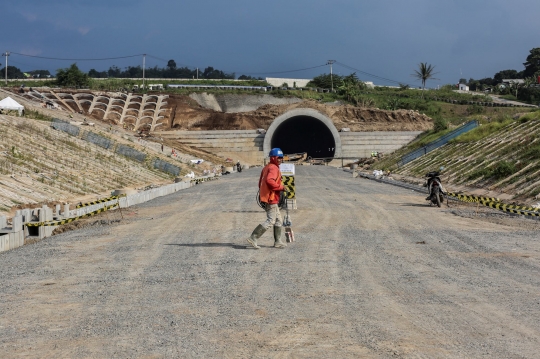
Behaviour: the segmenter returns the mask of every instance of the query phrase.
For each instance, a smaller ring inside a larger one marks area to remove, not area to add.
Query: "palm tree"
[[[415,73],[411,75],[422,81],[423,90],[425,90],[425,84],[428,79],[436,79],[432,76],[435,75],[434,70],[435,66],[430,65],[432,64],[424,63],[420,63],[419,65],[419,69],[414,71],[416,72]],[[423,91],[422,93],[422,99],[423,97]]]

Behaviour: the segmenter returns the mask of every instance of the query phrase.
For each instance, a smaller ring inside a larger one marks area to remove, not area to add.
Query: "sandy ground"
[[[97,224],[69,232],[0,255],[0,352],[4,358],[337,358],[537,358],[540,345],[540,245],[537,227],[518,227],[514,221],[485,221],[467,214],[467,208],[429,207],[420,193],[359,178],[333,167],[298,167],[296,180],[298,209],[291,212],[296,241],[283,250],[273,249],[270,232],[262,237],[260,250],[247,248],[245,238],[265,216],[254,201],[259,170],[253,169],[205,183],[124,211],[124,219],[111,225]],[[110,212],[111,219],[118,219],[119,213]]]

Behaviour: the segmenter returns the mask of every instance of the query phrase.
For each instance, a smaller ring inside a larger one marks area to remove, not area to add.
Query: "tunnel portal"
[[[275,130],[271,140],[271,148],[280,147],[285,154],[289,154],[307,152],[307,156],[314,158],[321,158],[334,157],[336,145],[333,135],[329,128],[322,122],[315,118],[301,115],[290,118],[280,124]]]
[[[263,145],[264,156],[267,157],[271,148],[278,147],[282,149],[285,154],[289,154],[307,152],[307,155],[313,158],[334,158],[342,156],[341,141],[340,135],[333,123],[331,119],[314,109],[308,108],[296,108],[285,113],[277,117],[269,127],[265,135]]]

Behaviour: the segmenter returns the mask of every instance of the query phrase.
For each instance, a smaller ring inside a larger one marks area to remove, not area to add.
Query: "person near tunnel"
[[[256,249],[260,249],[256,241],[273,225],[274,243],[274,248],[285,248],[286,244],[281,240],[282,228],[282,219],[278,204],[281,192],[285,190],[281,178],[282,178],[279,166],[282,162],[283,158],[283,152],[278,148],[273,148],[269,153],[270,163],[264,167],[261,173],[259,181],[259,192],[260,202],[264,204],[267,218],[266,221],[258,225],[253,231],[251,235],[247,240],[250,245]]]

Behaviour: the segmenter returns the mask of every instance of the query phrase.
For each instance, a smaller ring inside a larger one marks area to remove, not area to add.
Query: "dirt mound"
[[[163,127],[159,129],[166,130],[171,128],[181,130],[252,130],[260,128],[267,129],[275,118],[293,109],[300,108],[312,108],[332,119],[337,129],[348,128],[352,131],[424,131],[432,128],[433,124],[432,119],[427,116],[414,111],[405,110],[389,111],[372,108],[363,108],[346,105],[335,105],[324,104],[311,100],[292,104],[274,105],[268,104],[260,107],[254,111],[238,113],[223,113],[202,107],[188,96],[176,95],[171,95],[167,101],[170,105],[169,120],[169,128]]]

